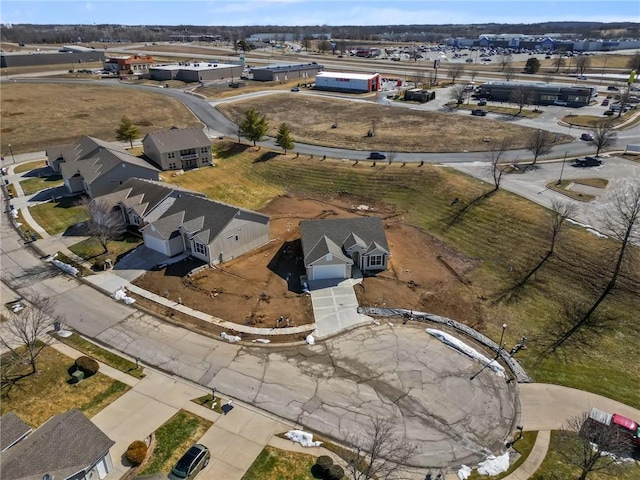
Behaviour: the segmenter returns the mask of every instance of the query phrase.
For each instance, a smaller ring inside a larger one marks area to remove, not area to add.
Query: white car
[[[559,106],[568,106],[568,102],[560,100],[555,100],[554,103],[554,105]]]

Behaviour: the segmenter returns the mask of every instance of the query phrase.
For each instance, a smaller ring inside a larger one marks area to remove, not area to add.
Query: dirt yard
[[[478,304],[464,276],[474,268],[477,262],[452,251],[428,235],[404,223],[402,218],[383,205],[367,205],[369,210],[358,209],[360,202],[350,197],[335,198],[326,201],[301,197],[285,196],[276,199],[260,211],[271,216],[271,243],[256,251],[212,269],[207,268],[190,276],[186,274],[198,265],[190,261],[178,263],[161,271],[147,273],[134,282],[139,286],[177,301],[180,296],[182,304],[234,323],[272,329],[282,315],[292,327],[314,322],[310,297],[302,292],[299,278],[304,272],[299,234],[299,222],[304,219],[338,218],[359,215],[375,215],[383,218],[392,255],[389,269],[375,277],[366,278],[356,289],[361,305],[372,305],[409,308],[453,317],[470,325],[477,324],[481,319]]]

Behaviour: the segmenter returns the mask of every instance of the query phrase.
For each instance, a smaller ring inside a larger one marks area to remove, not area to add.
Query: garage
[[[149,248],[165,255],[169,256],[167,252],[167,246],[165,241],[159,238],[146,234],[146,232],[143,232],[143,236],[144,244]]]
[[[339,264],[337,265],[320,265],[312,267],[312,276],[311,280],[335,279],[337,278],[342,279],[346,278],[346,264]]]

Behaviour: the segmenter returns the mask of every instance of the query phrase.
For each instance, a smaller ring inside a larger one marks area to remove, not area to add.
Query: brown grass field
[[[2,123],[0,151],[8,151],[7,145],[11,143],[14,153],[44,150],[47,146],[71,143],[83,134],[94,136],[109,141],[115,141],[115,130],[122,116],[127,114],[139,128],[143,137],[146,133],[176,126],[183,127],[198,125],[198,121],[179,101],[151,92],[132,92],[124,88],[82,85],[40,84],[35,85],[23,84],[4,84],[2,88],[1,111]]]
[[[496,140],[511,138],[513,148],[523,148],[532,129],[508,123],[462,116],[456,116],[453,122],[450,114],[402,109],[369,103],[323,98],[292,93],[276,94],[218,106],[221,111],[236,123],[240,123],[247,109],[253,108],[266,115],[269,120],[268,136],[275,136],[281,122],[288,122],[294,140],[306,143],[364,150],[425,152],[490,151],[492,143],[483,139]],[[376,121],[375,137],[367,137],[367,132]],[[339,127],[334,129],[330,128],[334,123]]]
[[[149,45],[144,47],[144,51],[172,52],[170,53],[181,53],[197,55],[197,54],[204,55],[219,56],[226,57],[233,56],[238,57],[237,53],[226,50],[212,48],[208,48],[201,46],[197,46],[174,44],[162,44],[160,45]]]

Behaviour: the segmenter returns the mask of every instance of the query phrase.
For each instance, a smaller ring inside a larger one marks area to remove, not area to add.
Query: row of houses
[[[448,39],[447,43],[452,46],[461,48],[474,47],[487,47],[520,48],[534,50],[549,51],[558,50],[591,52],[606,51],[613,51],[640,48],[640,39],[579,39],[565,38],[559,34],[548,34],[540,36],[536,36],[521,34],[482,34],[475,38],[455,37]]]

